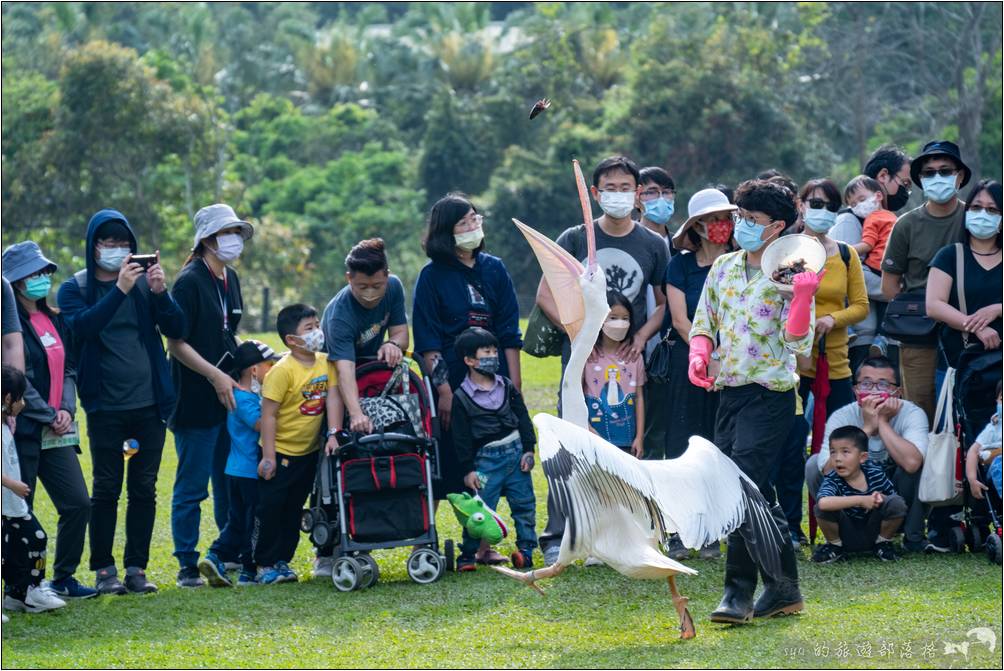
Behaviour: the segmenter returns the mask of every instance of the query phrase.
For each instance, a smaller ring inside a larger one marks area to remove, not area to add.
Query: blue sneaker
[[[292,582],[298,582],[298,576],[288,565],[286,561],[278,561],[275,566],[275,570],[279,572],[279,577],[276,581],[277,583]]]
[[[269,585],[277,583],[281,574],[279,570],[275,567],[260,567],[257,577],[257,583],[264,585]]]
[[[198,561],[198,572],[203,575],[212,587],[232,587],[233,584],[226,574],[226,570],[223,562],[213,553],[209,552]]]
[[[259,583],[258,577],[254,571],[241,571],[238,577],[236,585],[239,587],[245,586],[258,585]]]
[[[59,597],[78,599],[86,599],[94,597],[98,595],[98,590],[80,584],[72,575],[63,579],[50,581],[49,586]]]

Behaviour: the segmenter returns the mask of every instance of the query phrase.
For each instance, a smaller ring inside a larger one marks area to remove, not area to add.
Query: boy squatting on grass
[[[456,352],[468,367],[468,374],[454,393],[451,423],[454,446],[466,486],[479,493],[488,507],[495,508],[501,495],[506,497],[515,522],[517,550],[511,555],[511,563],[518,568],[533,568],[532,555],[537,543],[535,528],[535,496],[530,472],[534,464],[535,435],[525,403],[520,393],[509,379],[497,374],[499,367],[498,340],[491,332],[478,327],[471,327],[462,332],[455,341]],[[478,547],[478,540],[471,538],[465,529],[457,571],[475,571],[475,552]],[[479,474],[487,478],[483,484],[479,480]]]
[[[864,431],[854,426],[843,426],[830,433],[829,446],[834,470],[825,476],[818,492],[815,514],[822,532],[827,542],[814,553],[812,559],[818,563],[831,563],[845,557],[844,553],[872,549],[875,555],[883,561],[896,561],[891,540],[901,526],[907,511],[906,502],[896,491],[880,465],[868,460],[868,438]]]
[[[298,576],[287,565],[294,555],[299,540],[301,511],[313,485],[317,468],[322,422],[327,416],[328,428],[325,450],[330,456],[338,446],[334,434],[342,428],[344,408],[337,384],[337,374],[334,363],[328,361],[324,352],[324,336],[316,309],[305,304],[293,304],[282,309],[277,316],[277,330],[282,341],[291,349],[266,375],[262,387],[261,442],[262,457],[258,467],[259,499],[252,538],[254,563],[259,567],[259,582],[263,584],[296,581]]]

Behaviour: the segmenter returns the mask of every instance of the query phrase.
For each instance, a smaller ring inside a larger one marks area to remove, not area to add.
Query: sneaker
[[[213,587],[232,587],[233,585],[231,581],[226,574],[226,569],[224,564],[213,552],[209,552],[198,561],[198,572],[205,577],[209,584]]]
[[[495,550],[490,548],[484,551],[476,553],[475,557],[477,563],[485,565],[500,565],[506,563],[506,558]]]
[[[920,553],[925,551],[927,545],[927,541],[923,539],[916,541],[903,540],[902,547],[903,553]]]
[[[57,609],[66,606],[66,602],[60,598],[49,588],[45,586],[28,587],[26,598],[23,603],[25,607],[26,612],[40,612]]]
[[[676,560],[682,560],[690,558],[690,550],[684,546],[678,534],[671,534],[667,548],[667,553],[670,558]]]
[[[278,580],[280,576],[280,572],[274,567],[260,567],[257,577],[258,584],[268,585],[275,584]]]
[[[97,592],[102,595],[125,595],[128,591],[126,587],[121,583],[116,572],[112,569],[101,569],[96,574],[96,582],[95,587]]]
[[[280,561],[275,564],[274,569],[279,572],[279,577],[275,582],[279,583],[292,582],[298,582],[298,575],[291,569],[285,561]]]
[[[814,550],[811,558],[813,562],[825,564],[833,563],[844,559],[845,555],[842,547],[829,543],[825,543]]]
[[[510,560],[513,567],[519,569],[533,569],[533,561],[532,556],[533,552],[532,548],[528,550],[515,550],[510,556]]]
[[[883,335],[876,335],[871,344],[869,350],[869,355],[872,357],[887,357],[888,353],[888,341]]]
[[[891,541],[877,542],[874,548],[874,555],[883,561],[888,562],[896,561],[897,557]]]
[[[799,544],[804,547],[810,545],[809,540],[800,527],[796,532],[795,535]]]
[[[592,556],[588,556],[585,560],[583,565],[586,567],[604,566],[605,565],[603,561],[597,558]]]
[[[237,571],[242,570],[242,564],[238,561],[234,561],[226,560],[222,562],[224,567],[226,571]]]
[[[322,557],[324,556],[319,556],[314,559],[313,565],[312,576],[315,578],[321,578],[330,579],[333,573],[334,557],[332,556]]]
[[[158,591],[158,587],[147,579],[144,570],[140,569],[132,572],[127,572],[125,579],[125,586],[128,591],[135,594],[141,594],[154,593]]]
[[[81,599],[86,599],[98,596],[98,590],[82,585],[73,575],[62,579],[50,581],[46,585],[57,595],[64,598]]]
[[[456,561],[456,572],[471,572],[476,570],[476,558],[472,555],[465,555],[461,554]]]
[[[945,554],[951,552],[951,548],[947,546],[943,546],[929,540],[924,547],[924,552],[927,554]]]
[[[720,541],[716,540],[701,548],[698,554],[699,558],[709,560],[717,559],[721,557]]]
[[[196,588],[203,587],[205,583],[200,576],[199,568],[195,566],[186,566],[179,570],[176,583],[178,587],[187,588]]]
[[[542,551],[543,559],[545,566],[551,566],[557,561],[560,554],[560,545],[551,545]]]
[[[238,587],[255,585],[259,584],[258,578],[255,572],[242,570],[239,575],[236,584]]]

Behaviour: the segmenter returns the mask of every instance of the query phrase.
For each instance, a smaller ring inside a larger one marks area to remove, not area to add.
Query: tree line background
[[[678,180],[676,225],[684,220],[688,196],[707,185],[736,183],[766,168],[777,168],[799,181],[829,175],[842,187],[877,146],[894,142],[914,154],[930,138],[957,140],[975,175],[1000,177],[1002,152],[1001,3],[427,3],[2,3],[2,205],[3,245],[32,237],[68,272],[81,266],[87,219],[102,206],[122,210],[139,234],[142,252],[159,248],[170,275],[180,267],[193,241],[192,215],[204,204],[225,201],[256,225],[256,235],[240,263],[248,314],[260,315],[262,287],[270,286],[274,305],[301,299],[322,307],[343,284],[343,259],[354,241],[379,234],[387,241],[392,268],[410,291],[425,259],[420,243],[429,206],[451,189],[467,192],[486,219],[487,249],[505,259],[527,312],[540,272],[509,218],[517,217],[552,236],[581,220],[569,159],[577,157],[586,170],[605,155],[624,152],[642,165],[664,165]],[[533,101],[549,97],[554,106],[531,122],[526,118]]]

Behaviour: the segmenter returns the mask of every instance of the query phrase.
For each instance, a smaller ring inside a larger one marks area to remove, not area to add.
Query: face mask
[[[356,296],[359,301],[367,305],[371,305],[380,300],[383,296],[382,290],[378,289],[365,289],[356,293]]]
[[[226,263],[234,261],[241,255],[244,245],[243,237],[239,234],[225,234],[216,236],[217,248],[214,252],[218,259]]]
[[[938,175],[928,178],[922,178],[921,183],[925,197],[934,202],[940,204],[946,203],[950,200],[957,194],[956,179],[956,175],[952,175],[945,177]]]
[[[455,245],[459,248],[468,251],[472,251],[478,247],[484,238],[483,230],[480,226],[473,230],[458,234],[454,234]]]
[[[475,371],[483,375],[490,376],[494,376],[499,369],[500,363],[498,355],[492,356],[478,357],[478,364],[474,368]]]
[[[1002,411],[1002,404],[999,400],[996,404],[996,413],[999,419],[1001,417]]]
[[[51,277],[47,275],[40,275],[42,276],[27,278],[25,281],[25,285],[24,289],[20,290],[25,297],[32,300],[37,300],[47,296],[51,287]]]
[[[645,218],[659,225],[665,225],[669,220],[674,212],[674,202],[669,201],[662,197],[643,203]]]
[[[890,210],[896,212],[906,205],[909,199],[910,195],[906,188],[900,185],[897,190],[896,194],[892,195],[887,195],[887,205]]]
[[[325,342],[323,330],[319,329],[312,329],[301,335],[297,336],[303,343],[304,348],[312,352],[318,352],[323,351]]]
[[[804,222],[807,227],[813,231],[819,233],[826,233],[833,227],[836,221],[836,213],[824,208],[816,209],[810,208],[805,210],[803,217]]]
[[[756,252],[765,244],[762,235],[766,227],[758,224],[748,219],[741,218],[735,227],[735,236],[738,243],[742,248],[748,252]]]
[[[702,234],[700,228],[697,228],[699,235],[714,244],[723,245],[728,243],[732,236],[733,232],[733,223],[730,218],[706,223],[704,226],[705,230]]]
[[[968,231],[977,239],[984,240],[994,237],[1001,229],[1000,227],[1002,218],[1001,215],[993,215],[985,211],[979,212],[967,211],[965,215],[965,225]]]
[[[624,340],[630,327],[630,322],[625,319],[610,319],[605,321],[602,327],[602,332],[612,340],[619,342]]]
[[[863,392],[857,392],[857,398],[859,406],[866,398],[873,397],[879,397],[883,402],[891,397],[891,393],[887,392],[874,391],[865,393]]]
[[[871,214],[879,208],[879,202],[874,197],[861,202],[851,208],[852,212],[860,219],[865,219]]]
[[[635,199],[635,192],[611,192],[605,191],[600,193],[600,205],[605,214],[615,219],[622,219],[628,216],[634,207]]]
[[[125,259],[130,253],[129,248],[99,248],[98,253],[99,254],[97,262],[98,266],[105,271],[114,272],[119,271]]]

